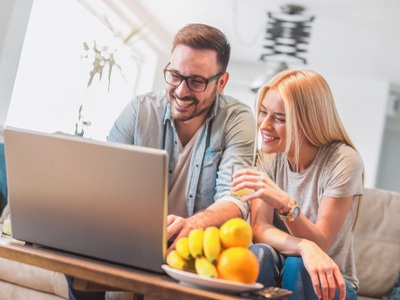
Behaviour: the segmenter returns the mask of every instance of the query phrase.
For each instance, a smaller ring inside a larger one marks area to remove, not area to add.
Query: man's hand
[[[167,233],[168,241],[173,241],[172,245],[168,248],[167,253],[171,252],[175,247],[175,243],[179,238],[187,236],[192,229],[199,228],[198,224],[197,224],[192,220],[194,219],[188,218],[187,219],[174,215],[168,215],[167,218]]]
[[[342,275],[336,263],[316,244],[307,240],[303,240],[300,245],[301,253],[304,265],[310,276],[313,284],[316,295],[320,298],[326,300],[334,299],[336,287],[339,289],[339,299],[344,300],[346,295],[345,283]]]
[[[168,248],[167,253],[171,252],[175,247],[175,241],[182,237],[188,236],[190,231],[197,228],[205,229],[207,227],[211,226],[215,226],[219,227],[226,221],[232,218],[242,216],[240,209],[233,203],[228,201],[220,201],[211,205],[206,209],[200,212],[199,212],[188,218],[183,218],[176,215],[167,215],[167,235],[169,241],[173,241],[172,245]]]

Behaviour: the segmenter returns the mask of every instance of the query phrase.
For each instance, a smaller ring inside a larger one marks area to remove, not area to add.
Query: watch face
[[[292,215],[294,219],[298,218],[300,214],[300,207],[296,205],[297,206],[293,207],[292,211]]]

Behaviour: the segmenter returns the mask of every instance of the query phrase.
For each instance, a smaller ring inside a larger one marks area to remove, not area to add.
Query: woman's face
[[[261,136],[262,143],[261,146],[261,150],[266,153],[271,153],[284,152],[286,147],[286,119],[284,103],[277,89],[269,89],[269,90],[262,101],[258,116],[258,124]]]

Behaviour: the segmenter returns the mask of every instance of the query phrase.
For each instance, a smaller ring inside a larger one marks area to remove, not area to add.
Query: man
[[[211,225],[220,226],[227,220],[234,217],[248,218],[249,207],[230,194],[231,168],[233,164],[251,165],[253,159],[255,135],[255,120],[250,108],[241,102],[222,93],[229,79],[229,75],[226,71],[230,56],[230,46],[224,34],[217,29],[204,24],[191,24],[179,30],[174,39],[170,60],[164,70],[164,76],[166,83],[166,92],[152,93],[138,96],[130,102],[116,121],[108,136],[109,141],[166,149],[169,155],[169,187],[167,229],[168,238],[172,243],[169,250],[174,248],[174,240],[187,235],[193,228],[204,228]],[[70,288],[69,293],[70,299],[104,299],[104,293],[79,293]],[[71,285],[71,278],[67,277]]]

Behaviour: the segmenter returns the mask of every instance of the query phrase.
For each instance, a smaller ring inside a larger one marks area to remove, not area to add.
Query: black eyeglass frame
[[[164,79],[166,83],[172,86],[177,87],[183,82],[181,81],[185,81],[187,86],[191,91],[196,92],[204,92],[207,88],[209,83],[215,80],[220,78],[224,73],[225,72],[221,72],[209,78],[205,78],[201,76],[197,75],[193,76],[184,76],[175,71],[167,69],[167,68],[170,64],[169,62],[164,69]],[[196,78],[204,80],[205,86],[203,90],[193,90],[190,86],[189,81],[187,80],[195,78]],[[180,82],[177,84],[171,84],[171,83],[167,81],[166,76],[167,72],[171,72],[172,73],[176,76],[180,78]]]

